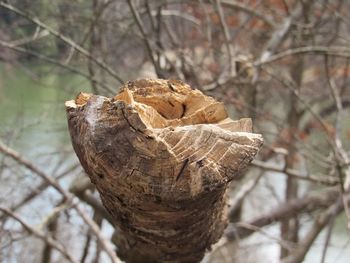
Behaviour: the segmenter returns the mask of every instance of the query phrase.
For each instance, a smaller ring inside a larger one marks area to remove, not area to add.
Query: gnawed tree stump
[[[76,100],[66,102],[69,128],[73,145],[82,165],[99,192],[104,205],[112,216],[118,229],[116,240],[119,256],[127,262],[199,262],[207,249],[220,238],[227,224],[225,192],[229,182],[237,177],[253,158],[262,144],[261,135],[251,133],[252,127],[250,119],[232,120],[227,116],[224,105],[179,81],[153,80],[146,79],[129,82],[123,86],[119,94],[112,98],[83,93],[79,94]]]

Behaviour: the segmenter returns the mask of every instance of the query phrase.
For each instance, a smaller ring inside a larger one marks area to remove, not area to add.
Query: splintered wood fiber
[[[100,194],[104,206],[113,217],[116,230],[113,241],[116,243],[118,256],[127,262],[199,262],[212,244],[220,238],[227,224],[225,193],[229,182],[239,176],[255,155],[262,144],[262,135],[252,133],[252,125],[250,119],[233,120],[229,118],[223,104],[179,81],[143,79],[126,83],[117,95],[111,98],[84,93],[80,93],[76,99],[66,103],[68,121],[73,147],[83,167]]]

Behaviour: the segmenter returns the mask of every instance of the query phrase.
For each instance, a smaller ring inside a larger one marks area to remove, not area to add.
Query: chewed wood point
[[[255,156],[263,142],[261,135],[252,133],[252,124],[250,119],[233,120],[229,118],[223,104],[180,81],[155,79],[144,79],[127,82],[116,96],[110,98],[81,92],[75,100],[66,102],[67,118],[73,146],[82,165],[99,192],[104,205],[114,219],[117,230],[114,240],[118,248],[118,256],[127,262],[199,262],[207,251],[221,236],[227,224],[225,193],[229,183],[240,175]]]

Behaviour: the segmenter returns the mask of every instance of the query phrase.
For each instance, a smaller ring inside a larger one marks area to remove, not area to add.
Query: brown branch
[[[89,205],[112,225],[114,224],[111,216],[106,209],[105,209],[100,200],[96,199],[91,193],[91,192],[95,187],[87,176],[83,176],[77,177],[72,183],[69,189],[69,191],[79,198],[82,201]]]
[[[343,202],[342,198],[338,198],[338,200],[315,220],[313,225],[310,230],[303,239],[295,250],[290,253],[290,255],[282,260],[281,263],[297,263],[302,262],[305,256],[309,250],[315,240],[319,234],[323,229],[330,221],[333,217],[337,215],[343,211]]]
[[[0,141],[0,151],[11,158],[31,171],[35,174],[39,176],[58,191],[62,195],[64,199],[63,201],[68,203],[73,202],[73,203],[72,207],[74,208],[84,221],[91,229],[109,256],[113,263],[120,262],[115,253],[110,242],[103,237],[101,232],[99,228],[93,220],[87,215],[85,211],[80,208],[73,200],[73,196],[59,185],[59,184],[55,179],[51,177],[41,170],[28,160],[27,160],[18,153],[12,149],[8,147]]]
[[[230,76],[233,72],[233,66],[232,57],[233,59],[232,49],[230,43],[231,39],[230,34],[225,21],[224,12],[223,12],[221,0],[215,0],[215,6],[217,10],[219,17],[221,28],[224,34],[225,44],[227,50],[229,62],[229,68]]]
[[[127,2],[129,6],[132,13],[134,19],[140,31],[145,44],[146,48],[148,52],[149,57],[151,61],[154,66],[156,73],[158,77],[164,77],[162,73],[159,65],[156,61],[154,57],[153,52],[150,41],[144,28],[139,14],[134,5],[133,1],[131,0],[127,0]]]
[[[255,9],[252,8],[239,2],[232,0],[221,0],[221,4],[227,8],[230,8],[238,10],[242,12],[244,12],[254,16],[255,17],[260,19],[264,22],[269,26],[273,28],[277,27],[276,26],[276,23],[272,20],[262,13],[261,13]],[[210,2],[210,0],[206,0],[202,2]],[[197,3],[198,0],[196,0]]]
[[[350,58],[350,48],[349,48],[345,46],[319,46],[313,45],[315,46],[307,46],[303,47],[293,48],[283,51],[280,52],[270,56],[269,58],[262,61],[257,60],[257,61],[253,63],[253,66],[259,67],[259,66],[271,63],[293,55],[306,54],[310,53],[316,55],[325,55],[339,57]]]
[[[324,244],[322,252],[322,256],[321,261],[320,263],[325,263],[327,251],[330,244],[332,233],[336,217],[336,214],[334,214],[330,220],[329,225],[328,223],[328,228]]]
[[[258,217],[244,222],[245,224],[253,226],[260,228],[285,219],[293,217],[298,214],[314,211],[323,207],[326,207],[331,204],[336,200],[339,195],[338,188],[331,188],[319,193],[319,192],[310,194],[310,195],[292,200],[281,204],[269,211],[269,212]],[[229,227],[232,228],[227,232],[226,237],[230,240],[235,240],[238,238],[242,239],[247,237],[255,232],[254,230],[233,224]]]
[[[48,232],[46,235],[50,235],[51,237],[56,238],[56,234],[58,222],[59,214],[64,210],[68,208],[67,204],[58,204],[48,216],[47,216],[42,224],[42,229],[46,228]],[[52,247],[47,243],[45,243],[42,253],[42,258],[41,263],[50,263],[51,261],[52,251]]]
[[[291,91],[294,96],[300,101],[305,108],[315,119],[321,126],[327,136],[326,135],[326,140],[335,155],[337,154],[337,148],[332,137],[326,124],[324,120],[311,106],[304,98],[302,98],[300,93],[293,81],[289,80],[286,80],[277,75],[276,73],[269,69],[265,68],[262,69],[273,78],[280,82],[282,84]]]
[[[107,9],[109,6],[111,4],[115,1],[113,0],[108,0],[104,2],[94,15],[94,16],[89,25],[89,26],[84,34],[84,35],[79,45],[82,46],[83,46],[85,42],[86,42],[94,29],[95,25],[97,24],[105,9]],[[75,49],[73,47],[72,49],[72,53],[71,51],[65,62],[67,65],[72,58],[74,54]]]
[[[296,170],[288,168],[286,169],[277,165],[257,160],[253,160],[251,164],[254,167],[260,168],[269,171],[279,172],[298,179],[326,185],[331,186],[339,185],[341,183],[340,182],[339,178],[333,177],[327,177],[323,176],[311,175],[307,173],[303,174]]]
[[[342,101],[338,90],[334,81],[330,75],[328,62],[328,58],[326,55],[325,60],[326,74],[328,82],[334,101],[337,110],[336,113],[335,128],[335,132],[334,139],[336,148],[338,155],[335,156],[335,160],[337,163],[337,169],[340,180],[344,177],[346,182],[342,185],[343,197],[343,201],[346,215],[348,219],[348,226],[350,226],[350,208],[347,203],[346,199],[346,195],[350,190],[350,158],[343,146],[341,138],[340,139],[342,129],[341,120],[344,118]],[[344,173],[341,168],[345,164]]]
[[[91,235],[89,231],[87,231],[86,235],[86,239],[82,255],[80,261],[81,263],[85,263],[85,261],[88,255],[89,251],[89,249],[91,241]]]
[[[72,67],[68,65],[57,60],[51,58],[44,55],[31,50],[30,50],[16,46],[10,43],[5,42],[1,40],[0,41],[0,46],[11,49],[17,52],[24,53],[50,63],[77,74],[87,79],[87,80],[92,81],[98,84],[106,90],[110,92],[110,93],[114,93],[114,90],[110,87],[104,83],[103,83],[92,77],[90,75],[79,70],[75,67]]]
[[[271,55],[275,53],[278,48],[282,43],[290,31],[293,24],[293,22],[298,20],[302,13],[303,8],[301,3],[297,3],[295,8],[289,17],[285,18],[280,27],[279,26],[272,35],[270,39],[267,43],[265,47],[258,60],[259,61],[263,61],[268,60],[271,56]]]
[[[42,30],[40,33],[39,30],[37,30],[36,30],[33,36],[26,37],[12,41],[8,44],[10,44],[14,46],[19,46],[27,44],[45,37],[49,35],[49,32],[46,30]],[[38,29],[40,27],[36,28]]]
[[[63,201],[67,201],[70,200],[70,196],[66,194],[66,191],[59,185],[57,181],[42,171],[31,162],[25,159],[18,153],[12,149],[8,147],[1,141],[0,142],[0,151],[28,169],[39,176],[58,191],[58,192],[62,194],[65,200]]]
[[[122,84],[124,82],[120,76],[111,68],[104,62],[94,57],[85,49],[79,45],[69,38],[63,35],[59,32],[49,26],[41,21],[36,17],[33,17],[27,13],[17,8],[10,4],[9,4],[2,1],[0,3],[0,7],[2,7],[15,13],[25,18],[38,26],[47,30],[48,32],[62,41],[73,48],[79,53],[83,55],[89,59],[95,62],[96,64],[107,72],[118,81]]]
[[[293,136],[295,131],[298,129],[300,121],[300,116],[298,112],[298,108],[299,104],[298,98],[290,91],[288,96],[291,96],[290,101],[289,111],[287,116],[288,130],[288,135],[286,139],[287,149],[288,154],[284,156],[285,158],[285,165],[286,169],[295,167],[298,153],[295,146],[297,141],[297,137]],[[285,220],[282,220],[280,226],[280,235],[282,240],[289,242],[297,243],[299,238],[299,219],[297,214],[296,216]],[[298,92],[300,92],[302,87],[302,82],[304,66],[304,57],[299,57],[295,59],[295,60],[290,69],[290,74],[296,87]],[[299,182],[294,177],[288,176],[285,181],[286,182],[285,195],[285,200],[288,201],[297,198],[298,192],[298,188]],[[280,258],[284,258],[288,255],[290,251],[281,246],[280,249]],[[298,30],[295,34],[300,35],[300,30]]]
[[[69,262],[74,263],[78,263],[68,252],[65,247],[64,247],[59,243],[51,237],[40,231],[36,229],[35,229],[26,223],[17,215],[10,210],[5,207],[1,206],[0,207],[0,211],[7,214],[9,216],[10,216],[17,221],[31,234],[40,239],[46,244],[47,244],[51,247],[59,251]]]
[[[25,196],[23,199],[12,206],[10,208],[11,211],[15,211],[24,205],[29,202],[33,199],[38,195],[43,192],[46,188],[50,186],[50,185],[48,182],[44,181],[39,185],[34,187],[35,190],[34,190]],[[71,172],[81,166],[78,164],[74,164],[74,165],[70,167],[55,178],[58,180],[69,174]],[[0,215],[0,220],[5,220],[5,215],[1,216]]]
[[[233,222],[237,219],[237,214],[240,214],[241,207],[243,202],[245,198],[254,188],[258,183],[261,178],[262,178],[263,172],[260,172],[259,175],[252,179],[251,179],[243,185],[240,188],[239,192],[235,195],[233,199],[230,203],[229,219],[232,223]]]

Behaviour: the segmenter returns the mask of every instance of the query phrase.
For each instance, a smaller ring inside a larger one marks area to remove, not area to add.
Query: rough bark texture
[[[207,249],[220,238],[227,224],[225,192],[229,182],[237,177],[253,158],[262,144],[262,136],[251,133],[251,119],[231,120],[227,115],[224,105],[179,81],[168,80],[150,80],[146,79],[129,82],[122,87],[120,93],[112,98],[82,93],[73,101],[66,102],[69,128],[73,145],[81,163],[100,193],[103,203],[114,219],[118,232],[115,239],[118,247],[118,255],[127,262],[199,262]]]

